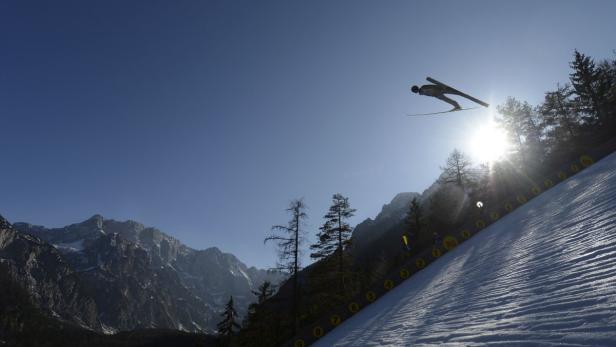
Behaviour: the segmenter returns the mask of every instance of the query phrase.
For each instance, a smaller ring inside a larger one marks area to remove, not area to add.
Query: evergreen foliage
[[[217,324],[218,335],[223,338],[229,339],[233,337],[240,328],[240,326],[237,322],[238,315],[234,307],[233,297],[231,296],[225,307],[224,312],[220,315],[224,318]]]
[[[409,235],[412,241],[413,240],[417,239],[420,235],[425,226],[425,222],[423,210],[421,205],[417,197],[412,199],[410,204],[405,218],[405,222],[408,228]]]
[[[318,239],[318,243],[314,244],[310,247],[314,252],[311,257],[318,260],[333,257],[332,261],[336,268],[340,291],[344,291],[345,261],[345,251],[350,244],[352,228],[348,223],[348,219],[351,218],[356,210],[350,207],[349,199],[338,193],[333,195],[332,199],[332,203],[328,211],[324,217],[325,221],[317,235]]]
[[[564,139],[571,140],[575,138],[577,134],[576,126],[580,121],[579,115],[576,111],[576,104],[571,98],[573,91],[570,85],[567,84],[563,86],[557,85],[556,91],[547,92],[543,103],[538,109],[543,120],[544,133],[547,139],[553,143]]]
[[[338,268],[341,273],[343,264],[342,257],[344,250],[349,246],[352,229],[347,220],[354,215],[355,209],[350,208],[350,204],[347,198],[340,194],[334,194],[332,198],[332,203],[326,215],[324,216],[325,220],[324,224],[319,228],[320,232],[317,235],[318,243],[309,246],[315,252],[310,254],[311,258],[318,260],[329,257],[335,253],[338,257]]]
[[[575,92],[575,102],[580,112],[587,116],[586,119],[597,123],[594,124],[602,124],[605,117],[603,113],[602,104],[599,98],[601,93],[605,91],[598,71],[593,60],[593,59],[576,50],[574,52],[574,58],[570,65],[573,71],[570,75],[570,80]]]
[[[518,156],[517,160],[520,167],[527,166],[532,160],[536,159],[537,151],[540,144],[541,131],[539,125],[539,121],[535,112],[530,104],[516,100],[515,98],[509,97],[504,104],[497,107],[498,111],[502,117],[498,121],[508,133],[510,142]]]
[[[274,295],[275,287],[269,281],[265,281],[259,286],[257,291],[253,291],[253,294],[258,297],[256,302],[249,305],[247,314],[242,325],[242,330],[239,337],[239,346],[273,346],[277,345],[282,335],[279,323],[280,319],[278,317],[267,304],[268,300]]]
[[[257,296],[257,303],[260,304],[264,303],[266,300],[272,296],[275,290],[275,286],[273,286],[270,281],[265,281],[258,287],[258,291],[252,291],[253,294]]]

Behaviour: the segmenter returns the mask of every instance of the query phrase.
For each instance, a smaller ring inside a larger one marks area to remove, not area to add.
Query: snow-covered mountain
[[[40,306],[51,314],[95,330],[108,332],[146,328],[171,328],[189,331],[213,332],[219,319],[219,313],[232,294],[239,313],[243,314],[250,303],[256,300],[252,293],[263,281],[268,280],[275,284],[284,279],[280,273],[248,267],[231,254],[225,253],[214,247],[204,250],[195,250],[157,229],[148,227],[133,221],[118,222],[95,215],[86,221],[61,228],[49,229],[24,223],[16,223],[11,227],[5,220],[0,232],[0,260],[9,264],[16,278],[32,295]]]
[[[522,345],[595,346],[616,346],[616,154],[612,154],[581,173],[561,183],[503,218],[434,262],[429,266],[398,286],[317,341],[313,346],[334,346],[497,345],[518,346]]]

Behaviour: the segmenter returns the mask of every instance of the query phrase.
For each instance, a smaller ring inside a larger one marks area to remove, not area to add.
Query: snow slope
[[[510,346],[529,345],[588,346],[616,346],[616,154],[612,154],[588,169],[556,186],[508,215],[434,262],[427,268],[406,281],[317,341],[313,346],[353,346],[488,345]]]

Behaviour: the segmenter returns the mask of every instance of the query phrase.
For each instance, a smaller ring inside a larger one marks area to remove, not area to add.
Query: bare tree
[[[471,173],[472,163],[465,154],[455,148],[448,158],[445,166],[440,168],[444,170],[439,179],[439,183],[452,183],[457,185],[463,187],[469,182],[471,181],[472,171]]]
[[[298,274],[301,268],[300,260],[301,252],[300,248],[303,241],[303,232],[304,220],[308,218],[305,212],[306,206],[301,198],[291,201],[287,211],[291,214],[291,218],[287,225],[275,225],[271,227],[272,235],[265,238],[264,242],[273,241],[277,243],[279,260],[277,266],[278,269],[288,272],[293,284],[293,312],[294,326],[293,324],[294,334],[297,329],[299,313],[299,285]]]

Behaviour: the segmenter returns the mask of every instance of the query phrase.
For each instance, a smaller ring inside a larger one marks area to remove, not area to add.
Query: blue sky
[[[434,118],[408,118],[406,113],[443,111],[449,107],[434,100],[409,94],[408,87],[432,76],[497,105],[510,95],[536,104],[545,92],[566,81],[574,48],[599,59],[613,57],[616,3],[609,1],[422,2],[402,1],[76,1],[1,1],[0,10],[0,213],[13,222],[23,221],[50,226],[61,226],[83,220],[96,213],[119,220],[132,219],[164,230],[194,248],[217,246],[253,266],[273,266],[276,253],[262,242],[271,225],[287,222],[284,210],[291,199],[303,196],[309,207],[309,237],[315,234],[334,192],[346,194],[357,211],[352,224],[373,216],[400,191],[423,191],[434,181],[444,160],[453,148],[467,149],[473,133],[489,116],[481,110]]]

